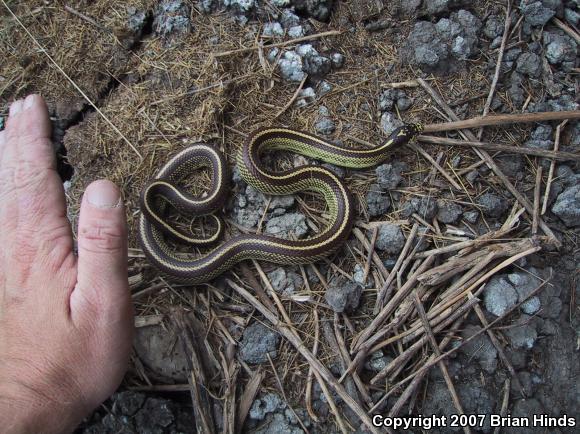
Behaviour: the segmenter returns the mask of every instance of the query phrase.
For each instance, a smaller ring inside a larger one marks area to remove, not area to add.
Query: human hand
[[[93,409],[109,396],[119,384],[125,372],[130,351],[133,328],[132,310],[127,278],[127,240],[125,214],[119,190],[109,181],[96,181],[86,189],[81,206],[78,233],[78,259],[74,253],[71,229],[66,214],[65,198],[62,183],[56,171],[56,161],[50,138],[50,123],[45,103],[39,95],[30,95],[24,100],[14,102],[11,106],[5,130],[0,132],[0,424],[3,433],[53,433],[70,431]]]

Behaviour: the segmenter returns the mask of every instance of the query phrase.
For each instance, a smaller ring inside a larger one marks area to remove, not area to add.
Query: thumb
[[[71,297],[71,309],[75,312],[75,304],[86,302],[85,308],[96,310],[95,314],[105,314],[111,306],[126,306],[129,302],[127,254],[127,231],[124,206],[119,189],[111,182],[107,180],[100,180],[92,183],[88,186],[83,197],[80,212],[78,232],[78,270],[77,285]]]

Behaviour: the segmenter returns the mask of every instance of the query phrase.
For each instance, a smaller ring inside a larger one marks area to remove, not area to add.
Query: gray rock
[[[504,29],[505,24],[504,23],[505,19],[497,15],[490,15],[486,21],[483,32],[488,38],[493,39],[502,36]]]
[[[187,33],[191,30],[191,24],[190,19],[191,9],[187,2],[180,0],[165,0],[160,3],[156,9],[153,24],[154,31],[160,36],[169,37],[173,35]]]
[[[288,270],[282,267],[279,267],[272,271],[267,274],[271,284],[274,289],[278,292],[288,296],[294,294],[296,290],[302,286],[304,282],[302,278],[299,274],[294,271]]]
[[[425,21],[418,21],[415,25],[406,42],[408,49],[411,53],[411,57],[405,55],[405,58],[409,58],[410,62],[415,64],[420,68],[426,72],[436,72],[443,73],[449,71],[449,66],[446,66],[446,62],[449,56],[449,51],[448,47],[438,34],[437,29],[433,23]]]
[[[504,56],[504,62],[515,62],[517,59],[521,54],[523,52],[521,48],[517,47],[515,47],[506,51],[505,55]]]
[[[472,50],[468,40],[462,36],[457,36],[453,41],[451,48],[452,53],[457,57],[461,59],[465,59],[469,58],[472,54],[473,50]]]
[[[540,56],[534,53],[529,52],[525,52],[520,55],[517,61],[516,69],[519,73],[527,75],[531,77],[536,78],[540,76],[542,69],[542,64]]]
[[[536,373],[532,374],[526,371],[520,371],[517,373],[517,377],[524,390],[532,396],[535,394],[538,384],[542,384],[542,379]],[[511,388],[512,392],[516,397],[519,392],[520,394],[520,389],[515,381],[511,383]]]
[[[406,241],[404,236],[399,226],[391,224],[386,224],[380,226],[377,236],[376,244],[376,248],[383,251],[394,255],[399,254],[403,247]]]
[[[420,67],[423,71],[443,74],[455,71],[462,63],[461,61],[475,55],[477,50],[478,36],[482,26],[481,21],[465,9],[451,14],[449,18],[443,18],[435,24],[427,21],[421,21],[417,22],[404,45],[403,50],[404,58]],[[427,9],[437,2],[427,2]]]
[[[504,154],[496,158],[496,162],[500,169],[506,176],[511,177],[522,178],[524,174],[525,164],[525,160],[521,155],[515,154]]]
[[[283,9],[280,15],[279,20],[282,25],[286,28],[290,28],[291,27],[300,25],[300,17],[294,13],[291,9]]]
[[[473,170],[466,174],[466,180],[472,185],[479,176],[479,172],[477,170]]]
[[[397,261],[397,258],[395,257],[388,257],[382,261],[384,265],[389,271],[392,270],[395,265]]]
[[[344,312],[352,312],[358,307],[363,287],[359,284],[341,276],[337,276],[331,280],[325,294],[325,299],[328,304],[334,311],[339,313]]]
[[[247,228],[251,228],[256,226],[260,220],[262,213],[259,209],[253,208],[247,207],[249,208],[241,208],[236,210],[235,215],[237,223],[242,226]],[[239,199],[243,202],[242,195]]]
[[[415,59],[414,59],[418,66],[427,71],[431,70],[435,71],[441,64],[447,60],[448,56],[446,48],[444,44],[440,43],[431,47],[424,45],[418,45],[415,51]]]
[[[137,34],[141,33],[145,25],[147,15],[145,11],[139,10],[131,6],[127,8],[128,15],[127,25],[129,29],[133,32]],[[2,123],[0,121],[0,127],[2,127]]]
[[[545,32],[543,35],[543,41],[545,48],[545,53],[546,57],[551,64],[556,65],[562,64],[565,70],[569,70],[575,67],[577,61],[578,51],[576,42],[570,37],[562,33],[550,32]]]
[[[402,215],[405,219],[409,217],[414,213],[418,213],[423,219],[432,220],[435,216],[437,212],[437,204],[434,198],[425,196],[419,198],[415,197],[406,202],[403,206]]]
[[[133,346],[138,357],[142,364],[148,368],[158,376],[167,379],[179,382],[187,381],[189,370],[186,354],[180,341],[176,341],[176,335],[157,325],[136,328],[134,337]]]
[[[370,217],[375,217],[383,215],[389,210],[391,204],[389,196],[383,193],[379,186],[375,184],[370,187],[369,191],[366,196],[366,200],[368,212]]]
[[[576,10],[570,8],[566,8],[564,14],[566,22],[567,21],[574,26],[578,26],[580,22],[580,13]]]
[[[306,223],[306,217],[300,213],[288,213],[281,216],[273,217],[267,222],[265,232],[272,235],[286,239],[296,239],[303,238],[308,232],[308,227]]]
[[[508,279],[515,289],[518,294],[518,299],[520,302],[527,298],[540,284],[540,280],[529,273],[519,272],[515,272],[508,274]],[[521,310],[525,313],[531,315],[537,312],[541,306],[540,300],[537,295],[530,298],[520,306]]]
[[[285,408],[286,404],[282,401],[278,395],[273,393],[268,393],[253,401],[249,414],[252,419],[259,420],[263,420],[267,414],[272,413]]]
[[[318,77],[322,77],[330,72],[332,63],[329,57],[321,56],[311,44],[302,44],[297,47],[296,52],[302,57],[303,71],[311,76]]]
[[[364,365],[367,370],[375,372],[379,372],[385,368],[393,359],[391,357],[385,356],[381,350],[378,350],[370,355],[369,359]]]
[[[237,198],[237,202],[234,207],[233,213],[238,224],[242,226],[250,228],[256,226],[262,217],[264,213],[266,198],[261,192],[250,185],[246,185],[245,194],[240,194]],[[273,199],[276,200],[285,200],[283,199]]]
[[[486,389],[481,386],[478,379],[471,379],[461,383],[461,387],[456,388],[461,403],[466,414],[488,414],[492,413],[495,405],[495,399],[490,395]],[[449,420],[450,415],[456,413],[452,398],[444,381],[436,381],[428,388],[426,398],[423,404],[423,415],[427,416],[436,415],[439,417],[443,415]],[[485,432],[490,432],[489,421],[488,417],[483,427],[477,429]],[[446,428],[440,429],[434,428],[433,433],[442,433],[456,432]],[[460,433],[460,428],[455,431]],[[437,373],[437,370],[432,371]]]
[[[271,198],[269,203],[268,210],[272,210],[281,209],[285,210],[289,209],[294,206],[295,202],[295,197],[292,195],[276,195]]]
[[[469,1],[463,0],[431,0],[427,1],[424,1],[424,15],[436,15],[441,14],[448,11],[453,8],[457,8],[469,4]]]
[[[474,358],[478,361],[484,371],[491,373],[495,372],[497,365],[497,351],[485,332],[480,334],[461,347],[459,351],[467,356],[470,360]],[[461,333],[462,338],[467,339],[474,335],[481,330],[481,327],[472,325],[468,325]]]
[[[489,217],[496,218],[502,217],[509,207],[509,203],[502,197],[494,193],[486,193],[479,196],[476,202],[479,206],[484,214]]]
[[[512,347],[518,349],[531,349],[535,343],[538,336],[535,328],[530,320],[532,317],[523,313],[515,324],[514,324],[504,332],[510,341]]]
[[[401,12],[405,15],[407,16],[415,14],[418,10],[421,5],[422,1],[423,0],[407,0],[401,2]]]
[[[540,299],[536,296],[534,296],[529,299],[521,305],[521,309],[525,314],[532,315],[536,313],[540,310],[541,306],[541,304]]]
[[[400,111],[405,111],[409,109],[412,105],[413,104],[413,100],[412,99],[405,96],[398,99],[397,100],[397,109]]]
[[[374,280],[370,272],[369,273],[365,282],[364,277],[364,267],[361,265],[357,263],[354,268],[353,273],[353,281],[359,284],[368,289],[368,288],[372,288],[374,285]]]
[[[273,413],[266,423],[255,430],[252,431],[253,434],[304,434],[304,431],[300,427],[293,425],[289,417],[289,416],[293,416],[292,413],[288,414],[284,413]]]
[[[447,224],[451,224],[456,222],[461,216],[463,212],[462,207],[458,204],[453,202],[449,202],[441,199],[437,201],[437,206],[438,210],[437,215],[437,219],[441,222]]]
[[[114,402],[113,412],[119,412],[123,415],[128,416],[132,416],[142,407],[144,403],[146,398],[146,394],[130,391],[124,391],[113,395],[112,399]]]
[[[558,196],[555,203],[552,207],[552,212],[560,218],[564,222],[566,226],[571,227],[580,226],[580,184],[576,184],[568,188]]]
[[[316,94],[315,90],[311,87],[306,87],[300,91],[296,104],[298,107],[302,107],[313,102],[316,98]]]
[[[326,116],[321,115],[317,119],[315,123],[315,129],[317,133],[324,135],[330,135],[334,132],[336,128],[335,124],[332,119]]]
[[[219,6],[218,1],[219,0],[198,0],[197,4],[200,10],[204,13],[208,14],[214,11]]]
[[[513,72],[510,78],[510,83],[508,91],[508,94],[515,106],[520,107],[523,105],[525,99],[524,96],[524,91],[522,85],[522,79],[520,74],[516,72]]]
[[[544,124],[540,124],[533,130],[531,134],[531,138],[535,140],[549,140],[552,138],[553,134],[553,129],[550,125]]]
[[[462,384],[458,391],[459,399],[463,406],[466,414],[488,414],[492,413],[495,406],[495,398],[481,385],[479,378],[473,378]],[[480,431],[491,432],[489,418],[486,418]],[[451,405],[451,411],[455,413],[455,407]]]
[[[377,178],[378,185],[383,189],[388,190],[394,189],[399,185],[403,178],[401,174],[405,169],[405,164],[392,164],[383,164],[377,167],[375,171]]]
[[[467,414],[489,414],[493,412],[495,400],[481,384],[478,378],[474,378],[461,385],[457,392],[461,403],[465,406],[464,409]],[[489,417],[487,421],[482,427],[482,431],[488,431],[485,426],[489,427]]]
[[[268,51],[268,52],[266,57],[268,61],[269,62],[273,64],[274,63],[278,60],[278,56],[280,52],[281,51],[277,48],[275,47]]]
[[[494,50],[495,49],[499,48],[501,46],[502,38],[501,36],[497,36],[490,44],[490,49]],[[496,96],[492,102],[492,109],[496,109],[499,107],[493,107],[496,105],[495,101],[499,101],[500,100]]]
[[[577,110],[580,106],[573,98],[571,95],[566,94],[555,99],[551,99],[544,102],[530,103],[528,107],[529,112],[556,111],[562,111]]]
[[[249,12],[253,10],[256,6],[256,0],[224,0],[224,5],[244,14]]]
[[[136,432],[147,433],[163,432],[163,429],[168,427],[173,423],[175,418],[171,409],[172,404],[169,400],[153,398],[148,398],[143,406],[135,416],[135,420]]]
[[[297,25],[295,26],[291,26],[288,30],[288,36],[293,39],[302,37],[306,35],[306,31],[303,25]]]
[[[463,218],[468,222],[472,224],[474,224],[477,222],[479,215],[480,214],[476,211],[468,211],[464,213],[463,214]]]
[[[260,323],[256,322],[245,329],[240,343],[239,350],[240,357],[247,363],[255,364],[268,362],[268,353],[273,360],[277,357],[277,348],[280,338],[279,334]]]
[[[575,174],[573,170],[569,167],[564,165],[559,165],[556,170],[556,176],[561,183],[566,187],[569,187],[580,183],[580,174]]]
[[[533,398],[529,398],[525,399],[520,399],[516,401],[511,412],[510,416],[517,418],[527,419],[532,415],[537,415],[544,414],[545,412],[544,408],[537,399]],[[524,427],[517,430],[523,434],[529,434],[537,432],[533,429]]]
[[[99,423],[89,426],[82,431],[83,434],[132,434],[136,432],[132,422],[129,418],[121,416],[121,417],[109,413],[104,416]]]
[[[549,8],[544,6],[541,1],[537,1],[525,4],[524,4],[519,7],[524,17],[526,23],[532,26],[544,26],[556,13],[555,11]]]
[[[539,293],[538,296],[540,298],[542,309],[538,314],[540,317],[558,320],[563,306],[561,298],[561,285],[557,284],[554,285],[550,284],[545,286]],[[546,280],[549,276],[546,270],[529,267],[528,271],[534,275]]]
[[[385,134],[389,135],[395,130],[405,124],[393,113],[389,112],[386,112],[382,114],[380,122],[382,128]]]
[[[388,111],[392,111],[396,103],[397,108],[401,111],[405,111],[412,105],[412,101],[406,94],[403,90],[399,89],[389,89],[384,91],[383,91],[379,97],[379,110],[382,112]]]
[[[486,310],[495,315],[500,316],[506,313],[511,308],[517,304],[518,300],[518,294],[514,288],[506,278],[502,276],[494,276],[489,281],[485,287],[484,292],[484,303]]]
[[[245,183],[242,178],[241,173],[238,166],[236,164],[233,168],[232,173],[232,181],[236,184],[244,184],[244,189],[245,187]]]
[[[530,148],[535,148],[545,150],[550,150],[553,148],[553,144],[551,140],[530,139],[532,140],[525,141],[524,146]]]
[[[284,34],[284,30],[279,22],[269,22],[264,25],[263,33],[262,34],[267,37],[279,36],[283,36]]]
[[[461,28],[462,36],[466,39],[470,39],[469,44],[472,46],[471,51],[475,51],[473,49],[477,41],[471,41],[473,38],[477,39],[478,34],[482,27],[482,23],[480,19],[476,16],[470,12],[462,9],[455,13],[451,14],[450,19],[455,22],[459,24]],[[451,36],[457,36],[454,31]]]
[[[303,66],[302,57],[294,51],[286,51],[283,55],[279,62],[280,72],[283,78],[289,81],[301,82],[304,78],[305,74],[303,70]]]
[[[451,396],[444,382],[433,382],[426,390],[426,398],[423,405],[422,412],[424,416],[429,417],[432,415],[437,415],[437,417],[444,416],[449,417],[453,412],[453,405]],[[447,431],[438,431],[434,430],[435,433],[443,433]]]
[[[332,91],[332,85],[328,82],[324,80],[323,80],[319,83],[318,87],[319,93],[321,96],[325,95],[331,91]]]
[[[296,8],[298,12],[304,13],[320,21],[326,21],[329,19],[334,0],[294,0],[293,3]]]
[[[345,61],[345,56],[340,53],[333,53],[331,57],[332,66],[337,69],[342,67],[344,65]]]

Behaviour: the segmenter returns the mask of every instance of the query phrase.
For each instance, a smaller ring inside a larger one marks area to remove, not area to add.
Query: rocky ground
[[[235,150],[254,127],[279,124],[310,131],[350,147],[353,140],[378,143],[404,122],[438,123],[450,120],[441,100],[462,120],[489,113],[527,113],[578,110],[578,0],[513,1],[507,15],[508,1],[418,0],[402,1],[262,0],[132,0],[112,6],[106,1],[29,1],[7,2],[18,18],[1,6],[0,114],[6,114],[9,101],[36,90],[48,99],[54,127],[54,140],[74,224],[83,187],[96,177],[109,177],[124,188],[130,226],[134,227],[139,189],[169,155],[198,140],[210,141],[225,152],[231,167],[232,194],[225,209],[230,233],[257,231],[288,238],[312,237],[325,222],[324,207],[316,195],[268,197],[243,181],[235,164]],[[291,155],[264,156],[264,164],[284,170],[307,163],[322,164],[344,179],[357,199],[358,219],[353,237],[341,251],[313,267],[258,266],[251,271],[271,295],[258,299],[269,309],[283,309],[300,339],[337,380],[358,355],[357,338],[372,327],[373,319],[410,286],[418,295],[442,352],[453,350],[444,361],[419,375],[413,389],[397,383],[426,364],[434,350],[420,321],[420,310],[409,292],[379,326],[398,325],[382,337],[391,341],[367,353],[355,374],[343,381],[347,392],[369,414],[448,415],[453,413],[570,416],[580,415],[578,384],[579,315],[580,123],[572,121],[515,124],[472,131],[481,142],[511,144],[516,152],[490,152],[491,165],[471,148],[420,144],[397,150],[383,165],[364,171],[349,170]],[[195,433],[200,412],[191,400],[202,400],[217,431],[233,432],[233,426],[252,433],[365,432],[360,416],[328,382],[315,378],[309,364],[281,332],[223,278],[196,290],[166,282],[144,260],[132,233],[131,270],[137,332],[131,369],[119,391],[90,417],[77,432],[102,433]],[[483,271],[490,273],[472,289],[480,303],[470,306],[468,293],[433,319],[449,293]],[[192,347],[203,348],[198,356],[205,371],[201,396],[191,387]],[[577,427],[507,428],[504,432],[577,432]],[[537,157],[536,150],[577,154],[557,160]],[[243,286],[249,277],[238,267],[226,276]],[[523,201],[536,202],[536,218],[524,209]],[[473,140],[454,130],[438,137]],[[473,241],[464,253],[446,246]],[[470,432],[493,432],[488,421]],[[382,287],[389,287],[384,302],[375,302]],[[192,188],[203,192],[205,172]],[[492,249],[507,251],[485,262]],[[440,279],[421,264],[450,276]],[[460,270],[461,255],[474,258]],[[500,267],[505,257],[514,261]]]

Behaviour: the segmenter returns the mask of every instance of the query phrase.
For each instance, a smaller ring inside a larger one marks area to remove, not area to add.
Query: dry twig
[[[486,126],[494,126],[518,123],[531,123],[558,120],[571,120],[580,119],[580,110],[572,111],[546,112],[534,113],[512,114],[491,115],[464,120],[458,120],[451,122],[432,124],[425,125],[424,132],[428,133],[448,131],[464,129],[468,129]],[[420,83],[423,79],[418,79]],[[473,140],[478,141],[475,137]]]

